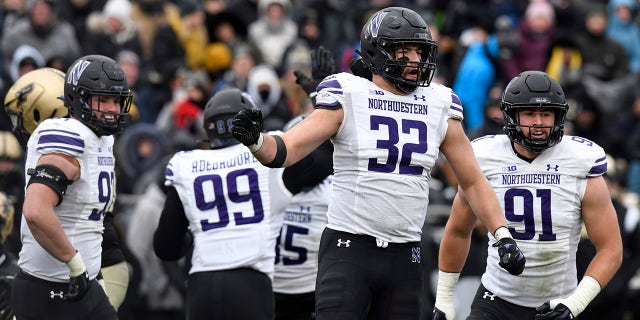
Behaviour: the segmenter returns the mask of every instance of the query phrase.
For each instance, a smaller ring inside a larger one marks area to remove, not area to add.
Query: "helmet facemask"
[[[564,125],[568,108],[567,105],[550,104],[530,105],[516,105],[503,103],[504,130],[507,136],[514,142],[522,146],[528,150],[536,153],[540,153],[546,149],[555,145],[561,141],[564,133]],[[554,124],[551,126],[528,126],[520,124],[520,120],[519,111],[526,109],[535,109],[533,108],[550,109],[554,112]],[[532,139],[524,134],[522,128],[529,128],[530,132],[533,128],[550,129],[547,139]]]
[[[117,89],[106,91],[95,90],[91,91],[80,89],[79,94],[81,98],[79,102],[81,107],[79,112],[81,120],[99,136],[111,135],[116,134],[121,132],[128,120],[130,108],[133,97],[131,92]],[[119,103],[119,113],[102,111],[101,100],[104,97],[114,97]],[[92,99],[97,104],[94,109],[91,104]],[[99,117],[99,113],[102,113],[102,117]],[[71,111],[74,115],[78,113]],[[113,91],[117,91],[115,94]],[[92,98],[97,97],[97,99]]]
[[[563,90],[556,80],[549,77],[546,73],[539,71],[525,71],[512,79],[504,90],[500,106],[503,113],[504,126],[503,129],[506,135],[514,142],[535,153],[540,153],[546,149],[555,145],[561,141],[564,133],[564,126],[569,106],[568,105]],[[553,126],[527,126],[530,128],[551,128],[547,139],[532,139],[524,135],[520,122],[519,111],[523,109],[533,109],[549,109],[553,111],[555,116]]]
[[[98,136],[112,135],[120,132],[128,120],[128,116],[133,96],[128,87],[127,80],[122,69],[114,60],[104,56],[96,55],[90,55],[82,58],[75,62],[68,70],[64,88],[65,104],[69,109],[71,115],[82,122]],[[102,112],[99,103],[93,107],[91,101],[100,100],[104,97],[115,97],[119,104],[119,113],[105,112],[101,118],[96,114]]]
[[[377,74],[394,84],[399,90],[405,93],[413,92],[418,86],[423,87],[429,86],[436,72],[437,50],[437,45],[432,39],[428,26],[421,16],[409,9],[393,7],[384,9],[373,15],[364,27],[361,36],[362,58],[372,73]],[[404,53],[411,47],[416,47],[420,54],[420,62],[411,61]],[[407,67],[415,69],[417,79],[407,79],[402,76]]]
[[[387,46],[390,46],[388,50],[380,50],[379,54],[373,59],[375,64],[381,66],[379,74],[384,78],[393,83],[400,90],[405,93],[413,92],[418,87],[426,87],[430,85],[436,70],[436,64],[437,46],[429,44],[381,39],[380,44],[381,49]],[[407,47],[418,46],[418,51],[422,53],[420,62],[413,62],[403,53],[407,51]],[[406,68],[412,68],[412,72],[416,72],[416,79],[407,79],[403,77]]]

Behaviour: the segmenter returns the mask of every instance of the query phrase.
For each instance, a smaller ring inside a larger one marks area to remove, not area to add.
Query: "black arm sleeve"
[[[186,252],[185,239],[187,235],[189,223],[185,215],[183,206],[175,188],[169,187],[167,191],[167,195],[158,226],[154,234],[153,243],[154,252],[161,260],[177,260],[185,256]]]
[[[322,145],[305,157],[290,167],[285,168],[283,175],[283,180],[286,187],[292,194],[296,194],[302,191],[307,190],[322,182],[325,178],[333,173],[333,163],[332,159],[333,149],[333,144],[329,141],[325,141]]]

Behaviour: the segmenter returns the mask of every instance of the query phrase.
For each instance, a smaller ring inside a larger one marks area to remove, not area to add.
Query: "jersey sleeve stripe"
[[[589,177],[593,177],[597,176],[602,175],[607,171],[607,165],[606,156],[605,156],[595,160],[595,165],[589,170],[588,175]]]
[[[80,138],[81,137],[78,133],[70,131],[57,129],[45,129],[40,132],[42,133],[57,132],[63,134],[65,134],[73,136]]]
[[[40,146],[36,149],[39,151],[54,150],[65,150],[70,152],[65,152],[67,153],[71,153],[76,156],[78,156],[82,154],[83,153],[83,149],[74,148],[61,145],[52,145],[48,146]]]
[[[594,166],[593,166],[589,172],[589,176],[596,176],[604,174],[607,170],[607,165],[605,162],[605,164]]]
[[[169,186],[173,185],[174,179],[174,173],[172,169],[172,165],[170,162],[165,169],[165,186]]]
[[[459,106],[462,105],[461,101],[458,96],[454,93],[452,93],[452,103],[454,103],[454,104]]]
[[[38,145],[46,145],[44,144],[50,145],[61,144],[74,146],[80,148],[84,148],[84,141],[81,139],[62,135],[52,134],[45,134],[40,136],[38,141]]]
[[[316,88],[318,94],[316,98],[315,108],[328,109],[336,109],[341,106],[340,99],[344,94],[342,86],[336,75],[330,75],[324,79]]]
[[[451,102],[449,114],[449,118],[457,119],[461,120],[464,118],[463,113],[463,108],[460,100],[458,96],[452,91],[451,92]]]
[[[607,163],[605,162],[604,164],[596,165],[591,168],[588,173],[590,174],[588,176],[592,177],[602,175],[607,171]]]
[[[330,89],[330,93],[331,92],[338,94],[342,94],[342,88],[340,83],[335,78],[329,77],[324,80],[318,85],[316,90],[319,92],[320,91],[324,89]]]
[[[46,151],[65,150],[66,152],[76,156],[83,154],[85,145],[84,141],[78,134],[62,130],[43,130],[38,138],[37,147],[37,151]]]

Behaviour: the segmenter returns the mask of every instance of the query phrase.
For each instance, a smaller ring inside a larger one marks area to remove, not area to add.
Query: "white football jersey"
[[[318,263],[318,253],[321,236],[327,221],[326,215],[331,192],[331,175],[322,182],[310,190],[299,193],[293,196],[289,205],[285,210],[283,222],[276,250],[276,261],[273,288],[274,292],[289,294],[296,294],[307,293],[315,291],[315,286]]]
[[[27,147],[27,158],[25,168],[25,180],[29,180],[30,176],[26,174],[26,169],[35,168],[38,160],[43,154],[60,153],[76,158],[80,165],[80,178],[68,187],[61,204],[54,209],[69,241],[79,251],[82,256],[90,278],[95,278],[100,270],[101,262],[101,249],[103,226],[103,213],[111,207],[115,199],[115,187],[113,147],[114,140],[112,136],[99,137],[92,131],[78,120],[70,118],[46,119],[41,123],[30,137]],[[46,252],[35,240],[23,216],[21,227],[22,248],[19,255],[19,266],[26,272],[34,276],[51,281],[63,282],[69,280],[69,272],[67,266]]]
[[[283,212],[291,197],[282,180],[283,168],[274,169],[263,166],[241,143],[227,148],[212,150],[195,150],[179,152],[174,155],[167,166],[165,184],[175,188],[183,205],[186,217],[189,221],[189,228],[194,238],[194,246],[190,273],[206,271],[224,270],[243,267],[251,267],[273,277],[276,240],[282,222]]]
[[[509,230],[527,259],[524,272],[519,276],[512,276],[498,264],[499,259],[496,248],[491,246],[496,240],[489,234],[489,251],[486,271],[482,277],[482,282],[485,287],[501,298],[515,304],[528,307],[536,307],[551,299],[567,297],[577,287],[576,253],[582,225],[581,210],[581,202],[585,192],[588,178],[602,175],[607,171],[607,165],[604,150],[592,141],[576,136],[566,136],[555,146],[544,151],[530,163],[518,157],[512,148],[510,139],[505,135],[479,137],[472,144],[480,166],[496,193],[504,211]]]
[[[371,81],[348,73],[340,73],[325,78],[318,87],[318,94],[316,98],[316,108],[334,109],[342,107],[344,118],[338,132],[332,139],[334,146],[334,168],[333,195],[328,211],[328,227],[335,230],[372,236],[383,241],[398,243],[419,241],[427,210],[431,172],[439,154],[439,148],[445,137],[449,118],[462,120],[463,112],[459,98],[451,89],[433,82],[429,87],[418,87],[413,93],[406,95],[397,95],[381,89]]]

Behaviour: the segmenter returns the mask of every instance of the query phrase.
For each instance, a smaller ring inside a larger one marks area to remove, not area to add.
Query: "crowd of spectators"
[[[465,109],[465,129],[471,138],[483,134],[502,133],[498,102],[503,87],[512,77],[525,70],[543,70],[560,82],[570,102],[567,133],[579,135],[600,144],[611,157],[609,179],[615,183],[626,253],[619,286],[603,292],[602,305],[610,304],[606,298],[627,296],[622,314],[640,316],[640,285],[632,281],[640,264],[640,241],[638,199],[640,192],[640,13],[640,0],[366,0],[359,1],[337,0],[4,0],[0,8],[0,91],[3,95],[19,76],[31,70],[46,66],[66,71],[72,61],[86,54],[101,54],[114,58],[125,71],[135,98],[130,124],[116,140],[118,175],[118,204],[116,208],[116,222],[125,243],[133,249],[130,257],[133,275],[126,301],[119,311],[121,319],[144,319],[146,314],[154,314],[154,319],[173,319],[181,316],[181,299],[184,293],[184,262],[168,264],[148,256],[149,234],[138,229],[154,225],[137,216],[147,214],[152,221],[163,198],[162,172],[167,160],[175,151],[194,148],[205,138],[200,117],[206,103],[212,95],[223,88],[236,87],[251,94],[263,111],[266,129],[278,130],[291,118],[312,110],[308,96],[295,82],[294,69],[311,75],[310,50],[323,47],[333,52],[337,72],[349,72],[349,62],[357,55],[360,28],[370,15],[383,7],[404,6],[421,13],[430,24],[432,34],[439,45],[437,82],[450,86],[459,96]],[[450,202],[452,182],[444,164],[434,177],[443,183],[434,194],[433,206]],[[12,128],[6,114],[0,112],[0,130],[8,131]]]

